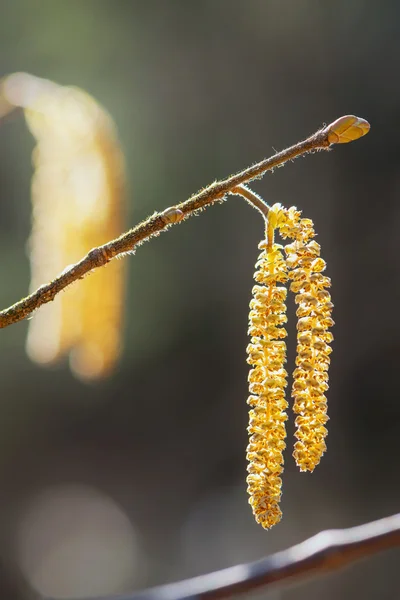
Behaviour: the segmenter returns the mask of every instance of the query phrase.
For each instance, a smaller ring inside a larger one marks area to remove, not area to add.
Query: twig
[[[259,588],[265,589],[270,585],[279,582],[289,583],[295,578],[301,579],[311,574],[321,574],[336,569],[383,550],[400,545],[400,513],[377,521],[352,528],[323,531],[302,543],[257,561],[232,567],[194,578],[141,591],[136,593],[105,598],[103,600],[207,600],[227,597]]]
[[[253,191],[248,188],[244,185],[240,185],[232,189],[229,193],[242,196],[245,200],[255,208],[266,218],[268,217],[269,207],[261,197]]]
[[[103,266],[116,257],[134,251],[137,246],[175,223],[186,219],[205,207],[224,200],[226,194],[233,191],[246,197],[247,201],[263,212],[259,197],[251,193],[248,189],[240,186],[245,183],[263,176],[266,171],[274,169],[299,156],[318,150],[328,150],[332,144],[350,141],[365,134],[369,129],[369,124],[362,119],[352,116],[345,116],[301,142],[290,147],[224,180],[213,183],[185,201],[160,213],[156,213],[118,238],[91,250],[78,263],[69,266],[51,282],[41,286],[33,293],[0,312],[0,329],[22,320],[42,305],[53,300],[56,295],[72,283],[82,278],[92,270]]]

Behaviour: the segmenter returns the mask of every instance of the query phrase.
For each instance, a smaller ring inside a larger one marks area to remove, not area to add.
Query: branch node
[[[169,208],[168,208],[161,213],[160,216],[166,225],[170,224],[177,223],[183,220],[185,215],[184,214],[180,209],[174,206]]]
[[[90,261],[92,265],[92,269],[103,266],[111,260],[112,256],[110,256],[105,246],[101,246],[92,249],[88,252],[87,257]]]

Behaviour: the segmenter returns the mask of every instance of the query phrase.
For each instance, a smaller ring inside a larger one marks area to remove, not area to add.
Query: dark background
[[[113,114],[127,158],[129,225],[182,200],[217,178],[222,178],[302,138],[345,113],[369,119],[372,132],[359,142],[295,161],[253,185],[269,203],[295,204],[314,220],[333,285],[335,337],[331,375],[328,453],[314,474],[299,474],[291,458],[293,425],[289,423],[281,523],[267,533],[254,522],[246,495],[247,366],[245,356],[248,304],[263,222],[243,201],[234,197],[143,246],[129,262],[129,286],[126,303],[125,351],[117,373],[102,384],[85,385],[72,378],[66,364],[51,370],[37,368],[25,356],[26,321],[0,332],[0,597],[21,600],[29,597],[24,582],[42,594],[57,597],[111,594],[166,582],[254,559],[301,541],[323,529],[352,526],[397,512],[399,504],[399,426],[400,294],[399,273],[400,5],[398,1],[236,0],[107,1],[2,0],[0,23],[0,76],[20,70],[85,89]],[[7,120],[0,129],[0,304],[5,307],[27,293],[30,272],[25,248],[30,226],[31,137],[21,116]],[[259,595],[290,600],[398,598],[398,552],[393,551],[305,585]],[[289,358],[293,362],[295,325],[290,325]]]

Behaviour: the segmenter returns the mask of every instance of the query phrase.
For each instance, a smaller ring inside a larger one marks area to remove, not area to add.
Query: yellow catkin
[[[124,195],[124,161],[111,117],[92,97],[77,88],[66,87],[19,72],[3,80],[2,90],[9,102],[23,107],[28,126],[37,142],[33,157],[35,171],[32,182],[32,196],[33,214],[30,243],[31,277],[31,290],[51,280],[67,266],[80,260],[89,250],[118,236],[123,229]],[[30,322],[26,349],[32,359],[43,364],[52,363],[69,352],[71,369],[82,379],[93,379],[107,375],[113,368],[121,349],[121,318],[123,305],[124,261],[115,261],[97,270],[59,295],[54,301],[39,309]]]
[[[312,239],[315,235],[312,221],[308,219],[300,219],[300,212],[293,207],[281,214],[280,229],[282,236],[294,239],[293,243],[286,245],[285,249],[291,282],[290,289],[296,294],[295,301],[298,305],[297,312],[297,347],[296,368],[293,374],[293,384],[292,395],[294,399],[293,412],[298,415],[296,419],[296,442],[293,455],[301,471],[314,471],[326,449],[325,439],[327,434],[326,423],[328,419],[327,412],[327,400],[325,393],[328,388],[328,372],[331,349],[329,344],[334,338],[328,330],[334,323],[331,317],[333,305],[327,288],[331,285],[330,279],[322,274],[327,264],[320,256],[320,245]]]
[[[279,506],[281,495],[283,463],[283,455],[286,434],[285,427],[287,402],[285,398],[285,392],[287,373],[284,368],[286,357],[286,346],[284,339],[287,334],[282,325],[287,321],[285,300],[288,291],[282,286],[287,280],[287,269],[281,247],[271,243],[268,238],[258,246],[263,250],[256,265],[257,270],[254,276],[258,284],[253,287],[253,298],[250,304],[249,325],[249,333],[251,341],[247,348],[248,357],[247,361],[252,367],[248,376],[250,395],[247,402],[251,407],[248,431],[250,436],[249,444],[247,448],[248,472],[247,480],[249,499],[256,521],[268,529],[280,521],[282,514]]]

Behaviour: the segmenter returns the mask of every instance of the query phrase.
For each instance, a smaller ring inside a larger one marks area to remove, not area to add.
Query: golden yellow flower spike
[[[30,241],[31,283],[32,290],[52,279],[69,264],[78,262],[89,250],[119,235],[123,228],[124,165],[122,155],[111,118],[93,98],[78,88],[65,87],[24,73],[17,73],[2,80],[2,95],[11,104],[23,107],[28,126],[37,141],[33,156],[35,171],[32,184],[33,221]],[[120,352],[122,303],[124,276],[124,265],[122,261],[113,261],[108,266],[98,269],[78,284],[74,284],[50,303],[39,310],[30,322],[27,343],[28,354],[35,361],[44,364],[51,363],[70,352],[71,369],[82,379],[92,379],[105,376],[112,370]]]
[[[257,269],[254,277],[258,284],[253,287],[253,298],[250,304],[249,331],[251,342],[247,348],[248,357],[247,361],[252,367],[249,374],[249,384],[250,395],[247,402],[252,407],[248,429],[250,437],[247,453],[247,458],[249,462],[247,479],[249,499],[256,521],[265,528],[269,528],[279,522],[282,515],[279,505],[281,495],[283,460],[286,433],[285,428],[287,402],[285,398],[285,390],[287,373],[284,368],[286,357],[286,345],[283,340],[287,334],[282,325],[287,321],[285,299],[288,291],[281,284],[287,282],[287,269],[280,246],[270,243],[271,226],[267,226],[267,239],[258,246],[263,250],[256,265]],[[276,222],[277,214],[272,208],[270,224]]]
[[[326,288],[330,286],[330,279],[321,274],[327,265],[320,255],[320,245],[312,240],[315,234],[312,221],[308,219],[300,219],[300,213],[293,207],[286,212],[286,218],[281,219],[281,232],[283,237],[289,237],[295,240],[292,244],[288,244],[285,249],[291,282],[290,288],[296,295],[298,324],[296,368],[293,375],[294,379],[292,393],[294,400],[293,412],[298,415],[296,419],[296,442],[293,455],[301,471],[313,471],[319,462],[326,449],[325,439],[327,432],[325,425],[328,419],[327,412],[327,400],[324,392],[328,389],[328,371],[331,349],[329,344],[334,338],[328,330],[334,323],[331,316],[333,306],[330,295]]]
[[[339,118],[324,129],[328,131],[328,140],[331,144],[346,143],[354,141],[367,134],[370,129],[370,124],[365,119],[352,115],[348,115]]]

